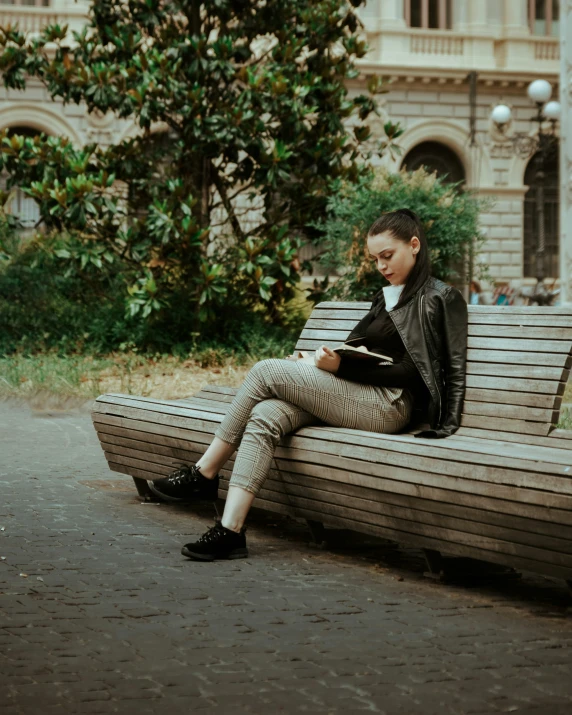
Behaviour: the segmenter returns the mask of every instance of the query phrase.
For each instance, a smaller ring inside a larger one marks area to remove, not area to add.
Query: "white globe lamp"
[[[548,120],[555,121],[559,120],[561,113],[561,104],[557,101],[550,101],[544,106],[543,113]]]
[[[534,102],[538,104],[544,104],[550,100],[552,93],[552,86],[548,81],[540,79],[534,81],[529,85],[527,90],[529,98]]]
[[[509,123],[512,117],[512,113],[510,107],[504,104],[500,104],[495,106],[491,114],[491,118],[494,123],[500,126],[503,126]]]

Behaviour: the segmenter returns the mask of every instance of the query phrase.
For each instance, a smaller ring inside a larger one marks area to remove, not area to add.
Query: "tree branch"
[[[222,200],[225,209],[227,213],[232,227],[235,233],[236,237],[243,241],[244,241],[245,237],[231,202],[228,196],[226,188],[218,171],[212,171],[213,177],[213,181],[218,192]]]

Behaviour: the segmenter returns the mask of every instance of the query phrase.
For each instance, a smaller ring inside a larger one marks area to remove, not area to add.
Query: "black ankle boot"
[[[202,475],[199,469],[194,465],[190,466],[182,464],[165,478],[149,482],[149,487],[153,494],[168,502],[187,503],[194,503],[202,501],[214,502],[218,497],[219,475],[212,479],[208,479]]]
[[[244,558],[248,557],[245,535],[246,528],[244,526],[239,533],[230,530],[225,527],[218,521],[215,526],[210,528],[205,534],[196,541],[187,544],[182,547],[181,552],[184,555],[195,560],[206,561],[212,561],[216,559],[231,559]]]

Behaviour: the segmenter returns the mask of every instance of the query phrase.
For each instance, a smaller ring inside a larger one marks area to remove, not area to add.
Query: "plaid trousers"
[[[231,404],[228,412],[215,432],[215,436],[230,444],[239,446],[229,486],[238,486],[255,494],[259,492],[269,473],[276,446],[283,436],[303,426],[321,424],[384,433],[394,433],[406,426],[411,417],[413,399],[408,389],[379,387],[352,382],[309,364],[281,359],[267,359],[257,363],[250,370]]]

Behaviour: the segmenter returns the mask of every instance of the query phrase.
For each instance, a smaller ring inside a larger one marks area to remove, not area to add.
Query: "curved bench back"
[[[466,399],[464,403],[462,427],[544,436],[548,435],[558,421],[562,399],[572,363],[572,310],[563,307],[487,306],[469,306],[469,325]],[[299,350],[313,350],[322,345],[334,346],[344,341],[355,325],[369,310],[370,302],[324,302],[316,306],[306,324],[295,347]]]

